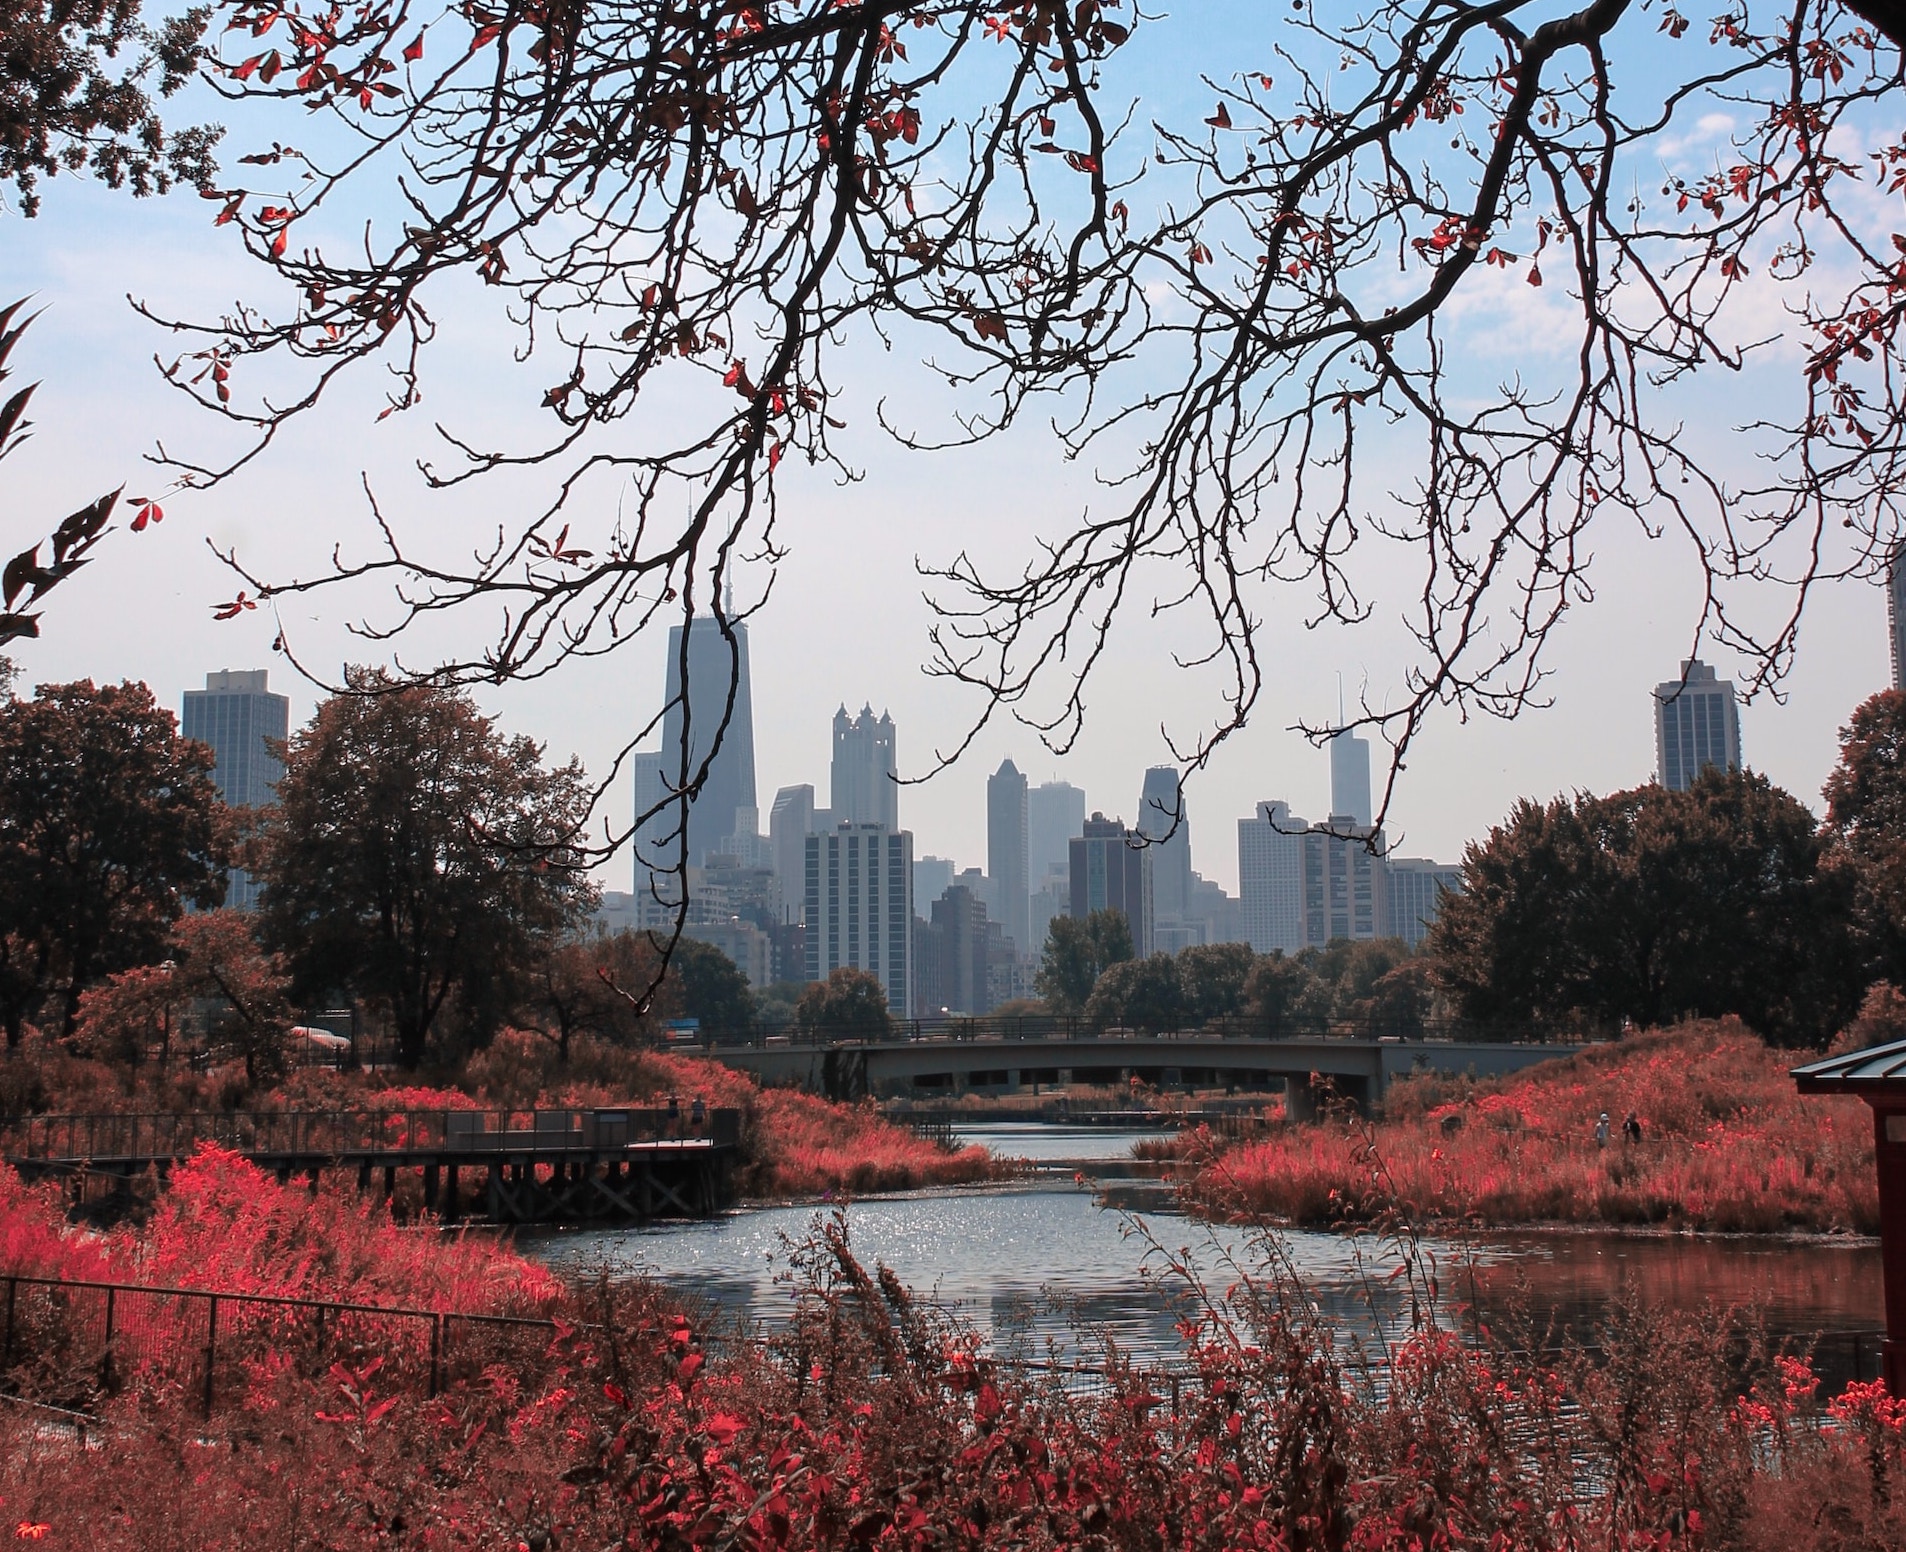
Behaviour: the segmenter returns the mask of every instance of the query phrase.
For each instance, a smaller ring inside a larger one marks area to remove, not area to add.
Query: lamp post
[[[1906,1399],[1906,1040],[1847,1053],[1793,1069],[1791,1075],[1802,1095],[1851,1095],[1866,1100],[1873,1113],[1884,1290],[1886,1336],[1882,1348],[1882,1376],[1895,1399]]]

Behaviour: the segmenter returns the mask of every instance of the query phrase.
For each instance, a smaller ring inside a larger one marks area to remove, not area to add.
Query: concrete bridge
[[[1157,1087],[1286,1091],[1288,1113],[1299,1119],[1313,1111],[1321,1080],[1360,1106],[1376,1102],[1395,1078],[1419,1072],[1497,1076],[1576,1053],[1578,1045],[1319,1035],[1264,1039],[1210,1031],[1167,1034],[982,1031],[978,1033],[920,1030],[876,1040],[837,1039],[798,1044],[798,1036],[768,1035],[746,1044],[716,1043],[706,1053],[769,1084],[793,1084],[838,1097],[946,1095],[969,1091],[1009,1093],[1074,1083],[1123,1084],[1134,1078]]]

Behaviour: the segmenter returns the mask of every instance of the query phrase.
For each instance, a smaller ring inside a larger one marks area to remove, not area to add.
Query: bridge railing
[[[1244,1015],[1226,1016],[1170,1030],[1142,1030],[1113,1026],[1079,1016],[1024,1015],[1020,1016],[894,1020],[886,1030],[853,1024],[759,1024],[737,1029],[678,1033],[670,1040],[671,1048],[682,1050],[809,1048],[856,1042],[895,1043],[1038,1042],[1129,1038],[1213,1042],[1232,1040],[1339,1040],[1349,1043],[1580,1043],[1608,1037],[1609,1031],[1513,1029],[1466,1020],[1336,1019]]]
[[[0,1157],[24,1160],[147,1160],[185,1157],[207,1143],[256,1158],[295,1160],[496,1153],[613,1152],[632,1144],[698,1142],[730,1147],[739,1140],[740,1111],[730,1108],[707,1109],[697,1118],[691,1103],[675,1107],[602,1107],[560,1110],[441,1110],[283,1111],[51,1115],[0,1119]]]

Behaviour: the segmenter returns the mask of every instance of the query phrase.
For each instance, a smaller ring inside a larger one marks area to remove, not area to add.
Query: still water
[[[864,1262],[889,1264],[909,1286],[972,1324],[996,1344],[1090,1359],[1108,1337],[1140,1358],[1163,1361],[1178,1356],[1175,1322],[1184,1291],[1159,1250],[1182,1251],[1218,1290],[1280,1256],[1321,1310],[1367,1340],[1408,1320],[1407,1293],[1386,1277],[1394,1262],[1377,1241],[1293,1230],[1267,1240],[1178,1215],[1168,1183],[1129,1176],[1133,1132],[1045,1127],[991,1127],[960,1138],[1035,1162],[1035,1174],[1012,1185],[861,1200],[845,1207],[852,1244]],[[1878,1330],[1881,1310],[1880,1264],[1875,1246],[1815,1240],[1724,1239],[1584,1233],[1495,1233],[1469,1241],[1425,1240],[1448,1301],[1475,1304],[1487,1317],[1513,1299],[1586,1335],[1629,1286],[1653,1304],[1693,1310],[1706,1303],[1757,1306],[1777,1336]],[[714,1220],[542,1237],[524,1246],[562,1268],[645,1273],[730,1316],[772,1326],[789,1307],[788,1257],[831,1205],[740,1210]]]

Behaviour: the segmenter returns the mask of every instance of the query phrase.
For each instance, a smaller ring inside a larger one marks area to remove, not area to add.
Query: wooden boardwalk
[[[731,1168],[738,1154],[740,1111],[685,1107],[515,1111],[498,1110],[266,1112],[40,1116],[0,1120],[0,1158],[29,1178],[61,1175],[83,1192],[89,1180],[125,1181],[150,1169],[162,1172],[207,1144],[232,1151],[288,1181],[295,1174],[316,1183],[326,1171],[354,1170],[359,1191],[394,1196],[401,1171],[419,1172],[424,1205],[447,1221],[480,1216],[499,1223],[599,1224],[710,1215],[728,1200]]]

